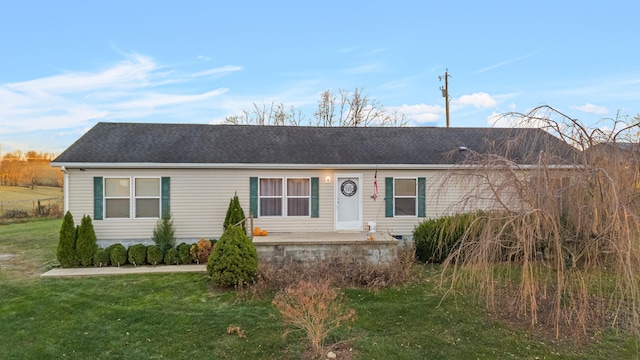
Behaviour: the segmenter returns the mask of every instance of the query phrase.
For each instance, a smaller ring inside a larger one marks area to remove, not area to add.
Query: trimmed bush
[[[201,264],[205,264],[208,260],[212,250],[212,245],[210,241],[203,238],[202,238],[197,242],[196,247],[196,257],[197,263]]]
[[[227,211],[223,225],[223,228],[225,231],[230,228],[241,222],[241,228],[246,232],[246,222],[244,221],[245,215],[238,197],[236,193],[231,200]]]
[[[93,262],[94,266],[99,267],[104,267],[109,265],[110,263],[110,257],[109,252],[106,250],[108,249],[98,248],[94,254]]]
[[[172,248],[168,249],[164,256],[164,263],[168,265],[179,265],[180,263],[180,259],[178,250],[175,248]]]
[[[194,258],[191,254],[190,250],[192,245],[184,243],[182,243],[177,247],[178,251],[181,265],[182,264],[191,264],[194,262]]]
[[[68,210],[64,217],[59,234],[59,241],[57,249],[57,256],[58,260],[63,267],[70,267],[77,266],[78,263],[75,246],[76,242],[77,230],[74,222],[73,217]]]
[[[416,258],[421,262],[442,263],[449,255],[453,251],[458,247],[460,239],[465,235],[474,221],[482,221],[483,212],[476,212],[474,213],[467,213],[440,217],[442,218],[427,220],[422,222],[416,226],[413,233],[413,237],[415,244]]]
[[[78,230],[76,242],[76,252],[79,263],[83,266],[89,266],[93,264],[94,256],[95,253],[98,248],[96,236],[90,215],[84,215]]]
[[[123,245],[118,243],[119,244],[114,244],[108,247],[108,251],[110,256],[110,261],[113,266],[121,266],[127,264],[127,249]]]
[[[129,247],[128,252],[128,259],[129,263],[137,267],[139,265],[144,265],[146,262],[146,256],[147,250],[145,245],[141,244],[136,244]]]
[[[236,285],[240,283],[251,283],[254,279],[257,271],[258,261],[257,251],[251,240],[247,237],[246,232],[239,226],[230,228],[221,236],[209,258],[207,264],[207,270],[213,282],[219,286],[228,287]]]
[[[147,262],[151,265],[158,265],[162,263],[163,259],[163,255],[162,251],[159,246],[155,245],[151,245],[147,247]]]
[[[152,239],[157,246],[159,246],[164,255],[171,247],[172,249],[175,245],[175,231],[172,219],[170,214],[165,214],[162,219],[158,221],[154,229]]]

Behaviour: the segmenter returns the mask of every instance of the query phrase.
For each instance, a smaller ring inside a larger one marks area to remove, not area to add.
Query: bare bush
[[[564,328],[579,327],[584,332],[605,320],[612,326],[623,326],[637,333],[640,328],[640,291],[638,284],[640,257],[640,224],[639,211],[640,149],[637,144],[639,129],[638,122],[628,122],[623,118],[612,119],[605,127],[592,129],[550,107],[542,106],[527,114],[507,114],[520,126],[538,127],[546,130],[573,148],[572,153],[552,142],[542,151],[529,154],[530,158],[516,162],[511,155],[514,146],[528,146],[539,139],[523,138],[495,146],[490,154],[469,153],[461,166],[447,180],[470,183],[469,193],[458,205],[460,209],[481,208],[492,210],[476,221],[481,227],[470,226],[456,250],[444,262],[445,269],[451,269],[451,287],[469,286],[484,296],[490,305],[508,308],[519,316],[524,316],[533,324],[538,324],[540,314],[550,318],[557,337]]]
[[[316,357],[322,358],[324,354],[324,341],[328,334],[340,327],[343,323],[355,320],[355,310],[347,308],[343,305],[343,297],[337,288],[331,286],[330,281],[307,281],[303,280],[287,287],[275,295],[272,303],[278,310],[284,323],[304,331],[310,343]]]

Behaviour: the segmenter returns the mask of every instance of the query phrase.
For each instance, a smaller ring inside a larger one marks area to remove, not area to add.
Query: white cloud
[[[586,104],[582,106],[571,106],[572,109],[578,110],[586,113],[590,113],[600,115],[606,114],[610,111],[605,107],[603,106],[599,106],[592,104],[588,103],[584,103]]]
[[[440,115],[444,113],[444,109],[439,105],[431,105],[421,104],[411,105],[403,104],[402,106],[396,107],[387,107],[387,109],[392,110],[396,110],[406,115],[407,119],[419,125],[433,123],[439,119]]]
[[[497,106],[497,101],[488,94],[483,92],[479,92],[468,95],[464,95],[457,99],[451,100],[451,105],[455,106],[460,107],[472,106],[476,108],[489,108]]]

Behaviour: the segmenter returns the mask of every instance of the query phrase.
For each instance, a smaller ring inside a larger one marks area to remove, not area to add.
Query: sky
[[[440,89],[445,71],[449,73],[450,118],[452,127],[510,126],[502,121],[496,123],[496,115],[512,112],[525,113],[538,106],[549,105],[589,125],[619,117],[635,118],[640,112],[640,43],[637,25],[640,3],[626,0],[583,1],[456,1],[406,0],[384,1],[255,1],[69,0],[63,1],[1,0],[0,9],[0,152],[37,150],[59,154],[98,122],[224,123],[226,116],[238,115],[254,106],[278,103],[297,108],[310,122],[322,92],[359,89],[386,109],[403,111],[410,126],[445,126],[445,102]]]

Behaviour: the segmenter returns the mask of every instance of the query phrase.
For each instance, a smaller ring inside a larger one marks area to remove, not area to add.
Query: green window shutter
[[[256,177],[250,177],[250,211],[253,215],[254,219],[258,217],[258,178]]]
[[[170,177],[161,177],[161,209],[163,217],[171,215],[170,208]]]
[[[94,177],[94,220],[102,220],[103,218],[103,179],[102,177]]]
[[[418,180],[418,217],[425,217],[426,215],[426,179],[423,177],[419,177]]]
[[[312,177],[311,180],[311,217],[314,218],[318,218],[319,216],[319,178],[317,177]]]
[[[385,217],[393,217],[394,212],[393,205],[394,207],[394,203],[393,199],[394,197],[393,190],[393,177],[386,177],[385,180]]]

